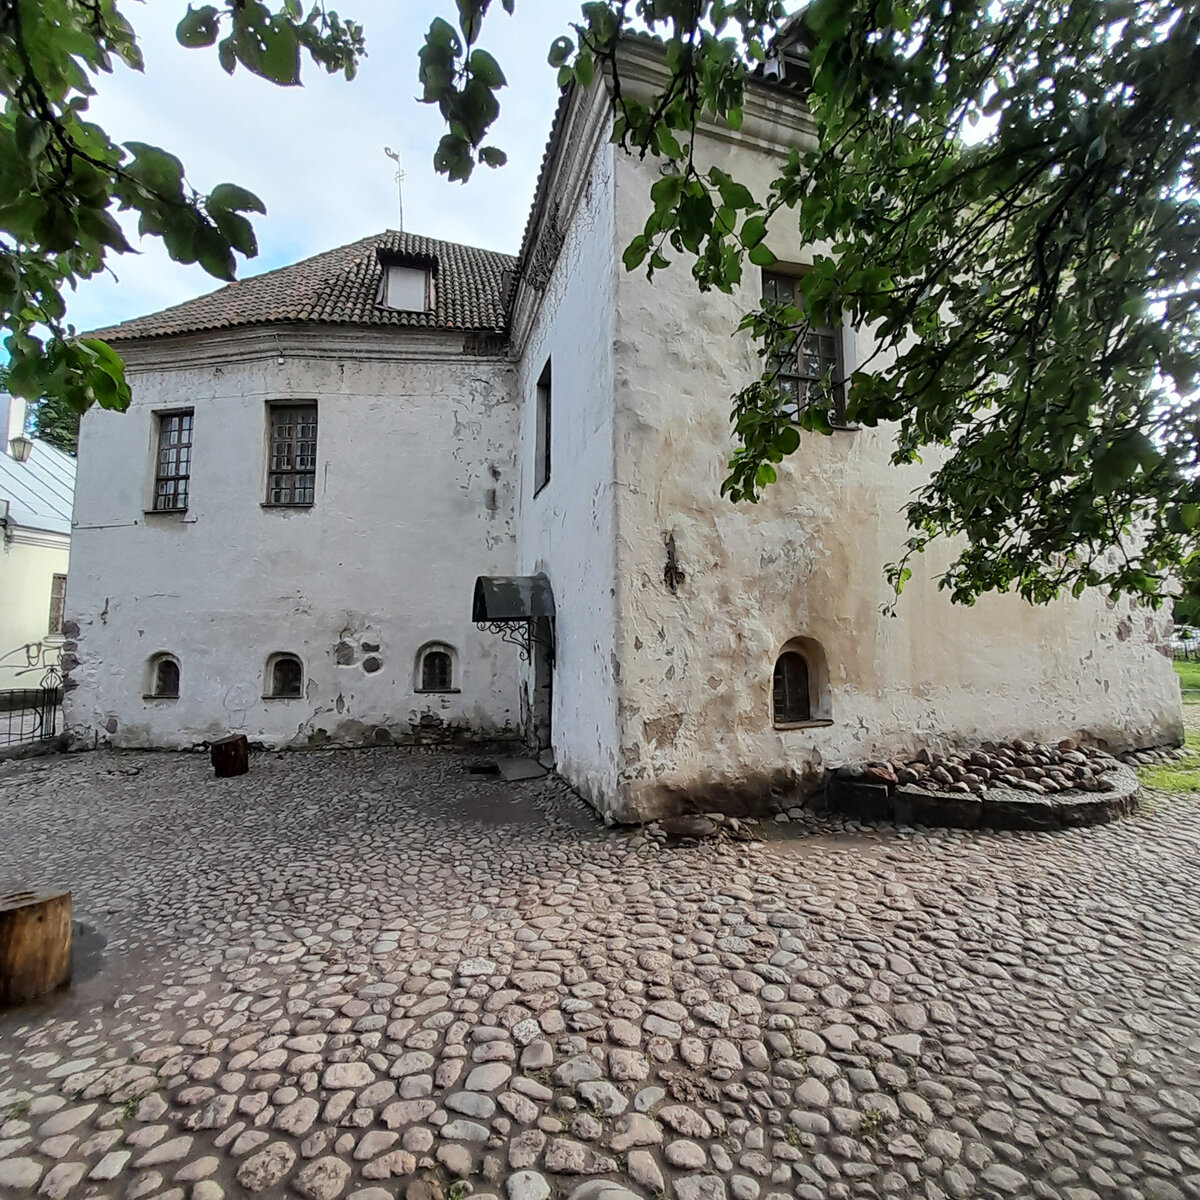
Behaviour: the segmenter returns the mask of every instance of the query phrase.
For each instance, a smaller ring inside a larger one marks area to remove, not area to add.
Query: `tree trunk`
[[[243,735],[230,735],[211,744],[211,761],[217,777],[229,777],[245,774],[249,770],[247,738]]]
[[[71,973],[72,913],[70,892],[29,891],[0,894],[0,1006],[22,1003],[35,999],[69,982]]]

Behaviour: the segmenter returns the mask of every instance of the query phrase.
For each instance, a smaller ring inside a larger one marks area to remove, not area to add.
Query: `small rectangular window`
[[[552,406],[551,383],[551,364],[548,360],[536,385],[536,411],[535,472],[534,493],[535,497],[549,481],[551,472],[551,412]]]
[[[315,502],[317,407],[315,403],[298,404],[275,404],[270,406],[270,440],[267,503],[276,506],[310,506]]]
[[[432,275],[428,268],[420,266],[393,265],[384,267],[383,305],[388,308],[401,311],[425,312],[434,309]]]
[[[835,426],[845,424],[845,407],[843,331],[840,325],[809,326],[797,336],[793,350],[786,359],[771,364],[777,371],[776,382],[797,414],[804,408],[822,401],[828,405],[830,421]],[[798,289],[799,279],[795,276],[763,272],[763,298],[782,304],[800,305],[801,299]]]
[[[53,574],[52,579],[49,614],[48,631],[49,635],[61,635],[63,630],[65,595],[67,578],[67,574]]]
[[[153,505],[154,511],[186,511],[188,506],[194,418],[193,410],[158,414],[159,430],[154,500]]]

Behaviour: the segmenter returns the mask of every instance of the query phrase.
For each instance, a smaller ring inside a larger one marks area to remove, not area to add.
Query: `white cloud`
[[[267,204],[268,216],[255,221],[261,253],[240,269],[243,276],[289,263],[398,224],[394,164],[384,155],[384,145],[400,151],[403,159],[405,228],[413,232],[513,252],[518,248],[557,96],[553,71],[545,63],[551,39],[565,30],[575,8],[558,0],[519,0],[513,19],[494,4],[482,42],[498,57],[510,83],[501,94],[502,113],[491,139],[509,154],[509,163],[497,172],[479,167],[467,185],[451,184],[433,172],[431,155],[444,130],[438,110],[418,102],[417,53],[431,18],[453,12],[450,0],[343,0],[340,10],[365,25],[368,53],[354,82],[325,75],[306,62],[303,88],[281,89],[240,69],[231,79],[219,68],[214,50],[184,50],[175,42],[174,27],[186,6],[157,0],[153,5],[127,5],[146,57],[143,75],[120,68],[113,77],[101,77],[91,111],[115,139],[150,142],[181,157],[192,185],[202,192],[225,180],[254,190]],[[135,242],[141,254],[114,259],[115,280],[110,274],[86,282],[68,302],[69,316],[79,329],[94,328],[160,309],[219,286],[200,267],[173,264],[155,238]]]

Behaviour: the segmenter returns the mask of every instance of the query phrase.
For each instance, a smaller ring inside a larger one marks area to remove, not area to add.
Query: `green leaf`
[[[564,66],[574,50],[574,43],[569,37],[559,36],[551,45],[548,56],[548,64],[556,69]]]
[[[776,256],[765,244],[760,242],[749,249],[747,257],[755,266],[766,267],[772,266],[777,260]]]
[[[258,196],[246,189],[231,183],[221,183],[213,189],[208,198],[209,206],[233,212],[243,212],[250,211],[265,215],[267,210],[263,202]]]
[[[740,240],[743,246],[749,249],[755,247],[764,240],[766,233],[766,217],[756,215],[749,218],[743,223],[740,235]]]
[[[780,454],[786,456],[795,452],[800,443],[800,434],[793,426],[788,426],[781,430],[774,442],[775,447]]]
[[[178,24],[176,31],[177,40],[182,45],[189,48],[210,46],[215,42],[219,31],[218,11],[213,5],[206,5],[194,10],[189,4],[188,12]]]
[[[506,79],[498,63],[488,52],[482,49],[476,49],[471,53],[468,63],[471,73],[488,87],[493,90],[506,86]]]

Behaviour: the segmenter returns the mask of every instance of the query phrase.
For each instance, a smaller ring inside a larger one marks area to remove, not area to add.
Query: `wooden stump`
[[[245,735],[230,735],[211,744],[211,760],[216,777],[229,777],[245,774],[249,771],[248,752],[248,742]]]
[[[69,982],[71,973],[72,911],[70,892],[28,890],[0,896],[0,1006],[22,1003],[35,999]]]

